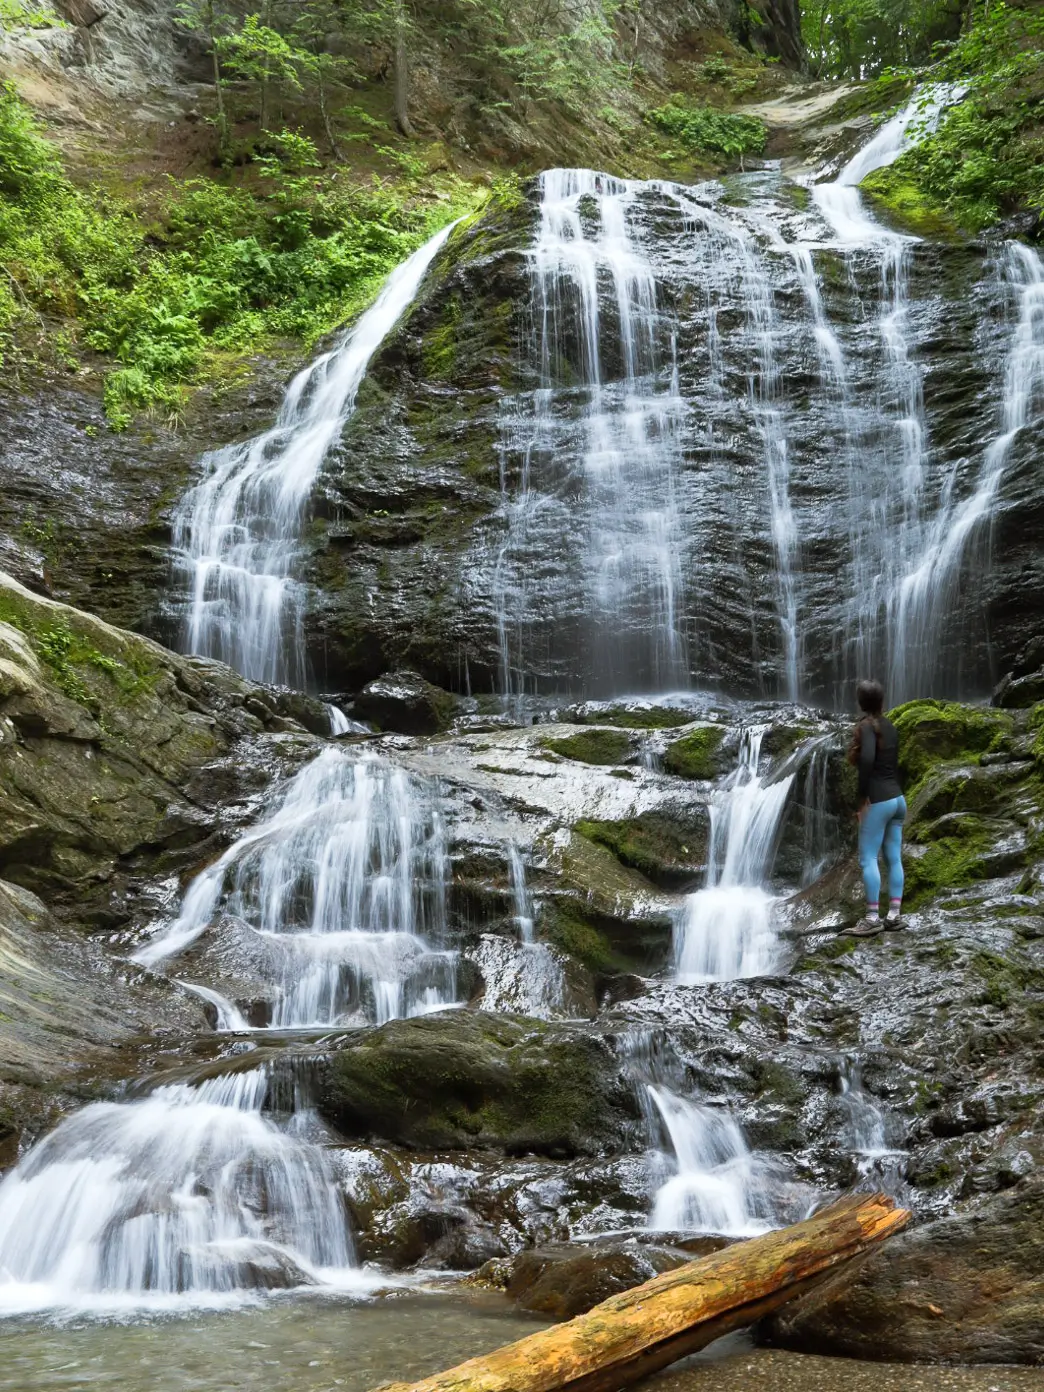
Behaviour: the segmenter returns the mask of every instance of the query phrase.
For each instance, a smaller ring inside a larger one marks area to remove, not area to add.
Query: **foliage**
[[[309,344],[365,305],[384,276],[436,228],[476,201],[476,192],[455,179],[443,180],[442,197],[429,205],[412,190],[356,186],[334,174],[317,178],[315,145],[295,132],[283,131],[254,162],[251,188],[205,179],[171,181],[156,216],[148,222],[133,205],[75,188],[65,176],[54,148],[42,138],[10,85],[0,90],[0,269],[0,334],[29,310],[76,317],[85,346],[111,356],[118,365],[106,379],[105,408],[114,427],[126,426],[134,409],[152,407],[177,413],[186,385],[200,379],[214,353],[254,348],[267,336],[295,337]]]
[[[67,27],[48,5],[32,3],[32,0],[0,0],[0,31],[7,30],[61,28]]]
[[[935,44],[959,37],[966,5],[963,0],[802,0],[802,33],[813,71],[824,77],[870,78],[894,68],[922,64],[930,59]]]
[[[765,124],[755,117],[720,111],[704,107],[687,107],[677,96],[668,104],[649,111],[648,117],[657,127],[677,140],[687,151],[736,157],[759,154],[764,148],[767,135]]]
[[[1012,8],[994,1],[938,66],[938,77],[966,85],[966,95],[944,117],[938,128],[892,166],[888,180],[875,181],[874,190],[888,198],[904,181],[963,226],[975,232],[1022,207],[1044,211],[1044,13]]]

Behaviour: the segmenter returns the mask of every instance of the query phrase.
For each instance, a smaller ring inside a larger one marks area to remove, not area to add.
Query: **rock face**
[[[341,445],[327,460],[317,493],[308,572],[313,598],[309,627],[313,660],[332,688],[355,688],[402,664],[449,690],[477,692],[519,688],[595,695],[686,682],[750,694],[779,691],[781,667],[791,659],[803,694],[846,704],[851,670],[837,646],[879,565],[913,568],[924,560],[929,535],[908,555],[872,556],[874,526],[859,530],[847,464],[856,448],[869,477],[895,478],[886,461],[893,442],[890,410],[878,411],[877,361],[865,335],[880,310],[878,275],[869,263],[816,260],[821,300],[844,360],[850,400],[842,410],[824,386],[809,301],[790,255],[722,234],[710,193],[695,190],[691,206],[651,185],[634,197],[627,214],[656,286],[660,360],[673,352],[689,417],[729,436],[725,452],[693,429],[679,430],[670,460],[675,516],[661,498],[638,496],[618,517],[597,493],[584,460],[585,348],[574,293],[564,279],[555,292],[555,355],[549,363],[540,346],[539,307],[548,288],[534,285],[529,255],[539,210],[535,194],[512,206],[495,202],[482,221],[453,237],[410,314],[376,356]],[[1039,508],[1029,432],[1015,444],[1002,476],[991,562],[972,544],[958,569],[986,607],[958,602],[903,620],[901,654],[866,611],[859,667],[892,668],[893,696],[938,691],[985,694],[1026,648],[1026,613],[1038,625],[1044,588],[1026,546]],[[908,253],[906,343],[924,359],[924,427],[935,457],[955,469],[961,497],[978,487],[984,447],[1000,432],[1003,363],[1012,340],[996,313],[1016,292],[973,246],[918,243]],[[748,394],[749,326],[767,294],[773,304],[776,399],[787,439],[795,547],[789,580],[776,572],[764,429]],[[671,599],[680,649],[666,669],[648,644],[664,623],[653,583],[607,603],[605,568],[626,568],[642,503],[670,529]],[[606,298],[599,342],[606,382],[619,387],[618,313]],[[801,649],[788,659],[781,636],[780,585],[793,587]],[[763,177],[729,196],[762,198],[786,222],[788,188]],[[555,439],[542,432],[534,389],[551,384],[555,393]],[[712,316],[698,287],[718,283],[722,266],[734,266],[736,291],[721,290]],[[586,235],[597,237],[600,213],[594,196],[581,215]],[[521,479],[542,523],[530,526],[519,511]],[[738,494],[753,501],[740,514],[732,504]],[[924,495],[925,525],[937,504]],[[625,487],[641,487],[637,465]]]
[[[499,1147],[510,1153],[530,1152],[554,1156],[601,1153],[619,1148],[637,1112],[626,1087],[618,1082],[613,1054],[598,1037],[533,1020],[474,1012],[396,1021],[341,1047],[331,1060],[321,1099],[321,1111],[344,1135],[377,1138],[417,1148]]]
[[[1044,1185],[1039,1177],[1018,1180],[1013,1173],[1009,1189],[900,1236],[868,1261],[859,1274],[839,1288],[827,1286],[773,1318],[770,1338],[784,1347],[858,1357],[908,1361],[998,1364],[1044,1362]]]
[[[267,696],[218,664],[179,658],[147,640],[121,631],[80,611],[37,596],[0,574],[0,873],[30,890],[73,903],[79,923],[111,928],[124,925],[131,912],[123,897],[135,876],[179,870],[205,857],[226,814],[222,806],[262,787],[278,766],[279,743],[244,745],[245,737],[279,732],[291,758],[296,737],[308,748],[303,727],[276,712],[279,697]]]

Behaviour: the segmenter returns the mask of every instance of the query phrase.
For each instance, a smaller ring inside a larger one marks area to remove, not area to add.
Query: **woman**
[[[904,882],[902,859],[902,831],[907,809],[899,780],[898,759],[899,739],[897,730],[883,714],[884,693],[881,683],[865,680],[857,686],[857,699],[862,715],[854,730],[847,758],[858,767],[859,824],[859,855],[865,886],[867,906],[866,916],[847,932],[856,937],[872,937],[884,929],[901,929],[901,905]],[[881,879],[878,861],[883,848],[888,871],[889,908],[882,924],[879,914]]]

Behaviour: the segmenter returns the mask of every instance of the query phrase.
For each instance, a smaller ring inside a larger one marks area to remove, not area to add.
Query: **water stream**
[[[777,942],[772,923],[775,899],[767,885],[781,827],[781,819],[795,774],[788,774],[776,780],[760,778],[758,770],[765,726],[742,730],[738,766],[720,793],[710,803],[710,837],[706,888],[688,896],[684,909],[675,920],[674,956],[677,979],[686,984],[769,974],[777,963]]]
[[[427,269],[453,229],[447,225],[394,271],[377,299],[335,348],[299,372],[288,389],[274,427],[260,436],[222,449],[205,458],[203,479],[183,497],[174,518],[174,549],[178,578],[190,595],[183,633],[184,650],[224,660],[251,680],[307,686],[300,592],[296,572],[302,516],[321,464],[354,409],[356,394],[372,357],[413,299]]]

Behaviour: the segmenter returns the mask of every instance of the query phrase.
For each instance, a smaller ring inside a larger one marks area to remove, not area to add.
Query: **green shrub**
[[[701,107],[686,107],[676,99],[663,106],[649,111],[648,116],[655,126],[675,139],[689,152],[735,157],[760,154],[766,143],[767,131],[763,122],[758,118]]]
[[[365,307],[388,272],[445,222],[485,196],[449,175],[441,197],[426,203],[411,189],[361,188],[332,175],[315,175],[315,146],[292,131],[271,138],[274,151],[256,158],[249,189],[202,179],[171,181],[161,205],[148,221],[133,204],[74,186],[66,177],[55,149],[42,135],[10,84],[0,87],[0,319],[0,335],[9,336],[25,306],[78,320],[83,344],[115,360],[105,386],[105,409],[115,429],[127,425],[134,410],[149,407],[177,413],[187,387],[204,377],[217,352],[257,349],[266,337],[293,337],[309,345]]]

